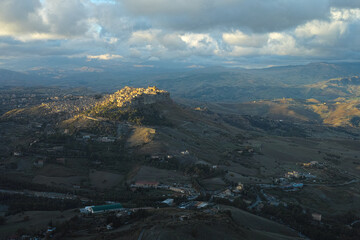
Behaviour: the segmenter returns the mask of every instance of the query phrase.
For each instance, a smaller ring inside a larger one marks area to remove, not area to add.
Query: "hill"
[[[87,112],[90,116],[101,117],[111,120],[126,120],[131,122],[135,122],[139,124],[161,124],[166,122],[156,108],[156,105],[166,102],[171,102],[170,95],[167,91],[160,90],[155,87],[148,87],[147,89],[141,88],[136,88],[126,87],[121,90],[107,96],[100,102]]]
[[[2,115],[0,123],[0,153],[1,165],[0,188],[4,190],[2,204],[8,206],[5,228],[19,218],[17,209],[24,211],[66,210],[71,208],[105,204],[107,202],[120,202],[126,209],[125,214],[109,213],[102,215],[77,216],[64,225],[58,224],[58,234],[69,236],[76,232],[81,237],[105,234],[108,238],[141,236],[145,239],[181,237],[192,239],[218,238],[217,232],[224,231],[229,239],[297,239],[297,230],[312,239],[335,239],[338,235],[355,236],[357,229],[348,227],[360,214],[359,195],[359,128],[350,127],[347,116],[359,114],[352,110],[356,105],[356,101],[345,100],[325,103],[315,99],[304,100],[284,99],[236,104],[228,103],[202,103],[190,100],[185,105],[172,100],[168,92],[154,87],[142,88],[127,87],[112,94],[63,97],[57,97],[46,103],[12,110]],[[313,213],[322,214],[322,224],[312,218]],[[172,207],[163,202],[170,198],[174,200]],[[274,221],[289,225],[295,232]],[[30,220],[19,225],[29,227]],[[113,225],[113,231],[107,228],[108,223]]]
[[[314,125],[323,125],[335,127],[359,127],[360,111],[360,100],[356,99],[352,99],[338,98],[331,101],[320,101],[314,98],[303,100],[287,98],[282,99],[254,101],[252,102],[238,104],[226,103],[207,103],[203,105],[216,112],[226,114],[235,114],[255,116],[264,118],[268,118],[277,121],[289,121],[298,123]]]
[[[326,99],[330,100],[339,98],[340,97],[351,98],[355,98],[360,96],[360,80],[359,76],[352,76],[350,77],[336,78],[305,86],[307,89],[306,94],[309,96],[316,97],[319,99]]]
[[[36,74],[23,73],[15,71],[12,71],[4,69],[0,69],[0,85],[3,87],[7,87],[11,86],[13,87],[17,87],[22,86],[20,87],[29,86],[49,86],[49,83],[46,82],[43,78],[44,77],[39,76]]]

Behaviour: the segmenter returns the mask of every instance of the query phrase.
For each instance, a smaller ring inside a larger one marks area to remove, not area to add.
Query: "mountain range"
[[[110,93],[127,85],[131,85],[135,87],[143,87],[154,85],[171,92],[174,98],[183,98],[201,101],[234,102],[244,102],[263,99],[288,98],[304,99],[309,98],[319,98],[319,100],[330,100],[335,98],[339,95],[344,97],[359,93],[355,91],[358,84],[351,81],[343,82],[334,90],[334,83],[330,84],[331,79],[349,79],[360,75],[360,63],[311,63],[306,65],[274,67],[259,69],[250,69],[215,67],[189,70],[174,69],[165,71],[156,68],[144,69],[126,68],[126,67],[106,69],[98,68],[82,68],[69,71],[41,68],[23,73],[6,70],[0,70],[0,86],[25,86],[29,87],[36,86],[87,87],[97,91]]]

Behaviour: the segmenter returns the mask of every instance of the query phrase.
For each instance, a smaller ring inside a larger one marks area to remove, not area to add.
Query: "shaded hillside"
[[[46,82],[44,78],[36,74],[21,73],[21,72],[12,71],[4,69],[0,69],[0,86],[3,87],[10,86],[14,87],[15,86],[17,87],[22,86],[20,87],[27,86],[48,86],[51,84],[48,82]]]

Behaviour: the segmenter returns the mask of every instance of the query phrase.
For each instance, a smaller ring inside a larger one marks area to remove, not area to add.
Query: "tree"
[[[6,221],[6,219],[2,216],[0,216],[0,225],[4,225]]]

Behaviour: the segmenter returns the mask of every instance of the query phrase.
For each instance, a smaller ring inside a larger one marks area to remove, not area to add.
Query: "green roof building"
[[[123,206],[121,204],[117,203],[115,204],[104,205],[94,206],[90,206],[88,210],[92,213],[100,213],[113,211],[117,211],[123,209]]]

